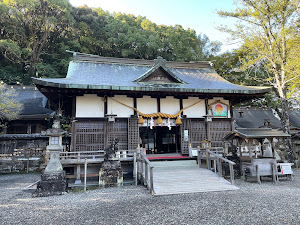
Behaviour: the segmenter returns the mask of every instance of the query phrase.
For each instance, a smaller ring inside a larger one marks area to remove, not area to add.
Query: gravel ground
[[[31,193],[22,191],[23,188],[39,179],[39,175],[33,174],[0,175],[0,224],[300,224],[300,170],[295,172],[295,181],[281,181],[278,185],[266,180],[261,184],[244,182],[236,179],[236,183],[240,190],[234,191],[201,193],[163,196],[152,196],[143,187],[127,186],[120,188],[99,189],[86,192],[69,193],[65,195],[40,198],[31,198]]]

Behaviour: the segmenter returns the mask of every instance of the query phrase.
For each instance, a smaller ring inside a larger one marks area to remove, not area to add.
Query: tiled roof
[[[225,139],[231,139],[237,136],[244,138],[264,138],[283,137],[290,137],[290,135],[283,132],[279,130],[270,128],[239,128],[234,131],[226,136],[225,135]]]
[[[34,83],[38,85],[62,88],[89,89],[100,90],[142,91],[171,92],[204,93],[229,93],[252,94],[263,94],[270,91],[271,87],[254,87],[242,86],[230,83],[217,74],[209,62],[186,63],[166,62],[166,67],[171,73],[184,83],[164,84],[143,83],[135,82],[138,78],[142,76],[154,67],[154,61],[150,60],[136,60],[124,59],[108,58],[96,56],[81,56],[75,58],[70,62],[68,72],[66,78],[49,79],[39,78],[33,78]]]
[[[13,86],[18,95],[17,96],[17,101],[23,104],[23,108],[21,113],[20,114],[20,119],[29,118],[29,117],[33,119],[41,116],[42,117],[44,118],[48,116],[52,116],[54,115],[54,111],[50,110],[51,109],[46,108],[47,99],[38,89],[33,86],[19,86],[15,85],[17,86]]]
[[[294,110],[290,112],[290,117],[289,115],[290,123],[290,124],[294,126],[295,127],[300,128],[300,110],[298,109],[296,110]]]
[[[269,120],[270,124],[269,127],[274,128],[280,128],[281,124],[280,120],[276,117],[275,117],[271,108],[233,108],[233,117],[235,121],[235,124],[237,128],[256,128],[263,127],[266,119]]]

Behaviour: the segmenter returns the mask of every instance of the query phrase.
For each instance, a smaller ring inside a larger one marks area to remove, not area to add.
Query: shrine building
[[[155,60],[147,60],[103,57],[78,53],[74,53],[72,62],[70,62],[66,78],[33,78],[34,83],[42,93],[57,105],[59,111],[72,119],[71,151],[94,151],[103,150],[110,145],[114,138],[119,138],[119,150],[126,150],[135,149],[139,146],[145,148],[148,153],[179,153],[187,155],[189,146],[194,148],[201,145],[202,140],[210,140],[212,147],[223,147],[223,138],[233,130],[233,113],[232,106],[237,103],[261,97],[272,89],[268,87],[257,87],[243,86],[230,83],[216,73],[211,62],[169,62],[160,57]]]

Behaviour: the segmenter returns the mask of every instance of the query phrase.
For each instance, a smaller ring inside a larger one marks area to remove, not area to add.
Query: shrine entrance
[[[180,140],[179,136],[180,130],[179,126],[172,126],[170,130],[169,127],[163,126],[156,126],[151,129],[146,127],[140,127],[140,146],[146,149],[147,154],[156,154],[175,153],[179,153],[180,151]]]

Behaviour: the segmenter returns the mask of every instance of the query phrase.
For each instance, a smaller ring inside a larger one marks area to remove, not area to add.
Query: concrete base
[[[65,192],[66,192],[66,178],[64,170],[59,172],[47,173],[42,174],[41,176],[41,180],[38,184],[37,186],[37,190],[33,193],[33,197],[44,197],[48,196],[61,195]]]
[[[75,180],[74,184],[76,184],[77,185],[82,183],[81,180]]]

